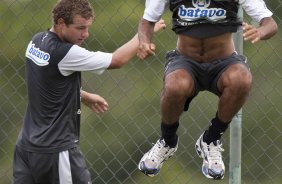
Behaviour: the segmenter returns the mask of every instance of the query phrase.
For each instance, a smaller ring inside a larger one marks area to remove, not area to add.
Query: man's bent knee
[[[229,88],[233,90],[234,92],[236,91],[240,91],[244,93],[248,93],[250,91],[252,84],[252,77],[251,73],[245,66],[240,64],[236,64],[227,69],[223,74],[221,78],[221,80],[220,87],[221,85],[223,89],[225,88]]]
[[[194,82],[191,76],[185,71],[179,71],[171,73],[167,76],[166,76],[164,84],[164,92],[165,92],[167,96],[177,96],[181,97],[186,96],[190,96],[193,91],[194,86]]]

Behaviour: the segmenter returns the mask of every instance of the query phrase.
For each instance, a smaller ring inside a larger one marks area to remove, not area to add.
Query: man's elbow
[[[268,27],[267,32],[269,33],[266,33],[263,39],[264,40],[266,40],[274,36],[278,31],[278,26],[275,20],[271,17],[266,17],[268,18],[264,18],[261,23],[261,27],[262,26]]]
[[[270,20],[270,27],[272,28],[271,31],[272,36],[274,36],[278,31],[278,26],[275,20],[271,17]]]
[[[127,62],[125,59],[119,58],[113,58],[111,63],[109,67],[109,69],[118,69],[123,67]]]
[[[278,26],[276,22],[274,20],[273,27],[273,35],[275,35],[278,31]]]

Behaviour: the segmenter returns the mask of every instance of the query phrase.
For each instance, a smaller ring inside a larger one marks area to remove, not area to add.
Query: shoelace
[[[151,160],[153,160],[153,161],[161,163],[165,159],[166,155],[168,152],[170,148],[165,146],[163,141],[158,141],[154,146],[150,154]]]
[[[221,156],[221,152],[225,151],[224,150],[221,146],[222,146],[221,144],[217,143],[218,145],[215,146],[211,145],[207,145],[208,156],[210,161],[218,163],[217,162],[220,160],[221,160],[222,154]]]

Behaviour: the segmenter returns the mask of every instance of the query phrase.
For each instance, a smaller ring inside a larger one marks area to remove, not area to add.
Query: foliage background
[[[126,184],[133,183],[169,183],[173,184],[194,183],[212,183],[203,177],[200,171],[201,163],[194,150],[194,143],[204,128],[208,127],[208,122],[215,114],[217,102],[217,98],[209,93],[203,92],[192,102],[189,112],[183,114],[179,131],[180,143],[176,156],[168,161],[164,166],[159,176],[152,178],[148,178],[138,171],[137,164],[142,156],[159,137],[160,116],[159,109],[159,98],[162,85],[162,77],[165,53],[175,47],[176,37],[170,29],[170,11],[163,16],[167,24],[167,29],[158,32],[154,38],[154,42],[157,46],[157,55],[144,62],[134,58],[129,65],[120,70],[106,71],[103,75],[97,76],[90,73],[83,73],[83,81],[84,89],[100,94],[107,99],[110,105],[109,111],[102,115],[93,114],[87,109],[83,107],[81,134],[81,146],[93,179],[93,183],[105,183],[109,184],[120,183]],[[274,18],[279,26],[279,32],[274,38],[256,44],[244,43],[244,53],[248,58],[249,65],[254,76],[254,83],[251,95],[243,110],[242,183],[281,183],[282,179],[282,136],[281,113],[282,105],[281,101],[282,93],[282,52],[281,38],[282,0],[266,1],[266,5],[274,12]],[[27,44],[34,33],[45,30],[51,26],[51,9],[56,0],[0,0],[0,134],[0,183],[7,184],[12,182],[12,169],[13,147],[20,128],[27,100],[24,78],[24,55]],[[143,13],[144,1],[140,0],[91,0],[96,13],[96,19],[91,29],[89,38],[84,46],[90,50],[111,52],[127,41],[136,33],[138,22]],[[225,133],[224,138],[225,151],[223,155],[227,170],[225,179],[215,183],[228,183],[229,133]],[[252,22],[252,20],[245,14],[245,21]]]

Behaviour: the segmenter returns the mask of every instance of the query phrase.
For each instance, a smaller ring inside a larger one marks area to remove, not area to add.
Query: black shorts
[[[240,63],[249,68],[246,62],[246,58],[245,56],[234,53],[228,57],[223,59],[216,60],[210,63],[202,63],[195,61],[191,58],[182,55],[176,50],[168,52],[166,56],[167,62],[166,62],[164,75],[166,76],[170,73],[178,69],[184,69],[191,75],[195,82],[195,86],[193,96],[187,99],[184,109],[187,112],[189,104],[194,97],[201,91],[207,90],[219,96],[222,94],[217,87],[218,80],[221,75],[229,66],[233,64]]]
[[[79,147],[72,148],[68,150],[57,153],[39,153],[29,152],[22,149],[16,146],[14,154],[13,171],[13,184],[91,184],[91,179],[89,171],[86,168],[86,164],[82,154]]]

